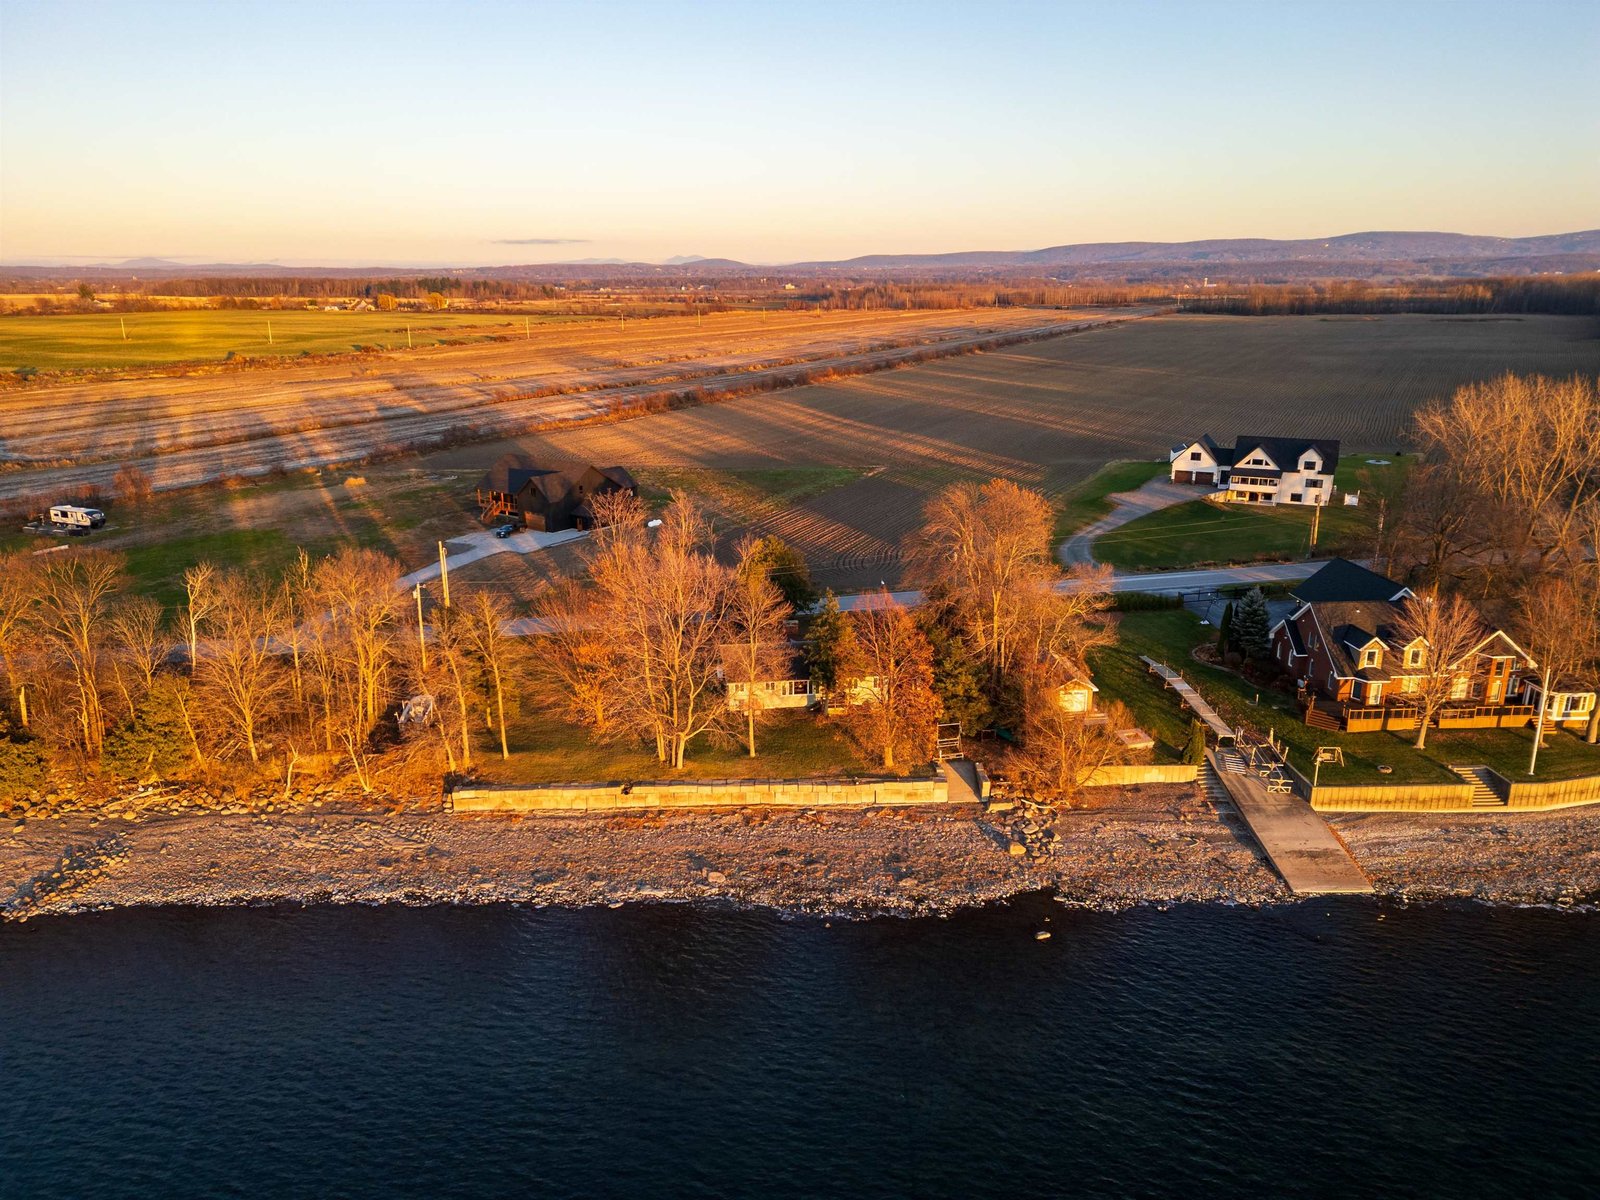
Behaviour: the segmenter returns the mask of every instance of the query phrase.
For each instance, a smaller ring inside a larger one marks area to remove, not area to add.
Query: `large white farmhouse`
[[[1177,445],[1169,452],[1170,478],[1176,482],[1213,486],[1222,500],[1249,503],[1324,505],[1331,500],[1340,445],[1338,440],[1240,436],[1232,448],[1221,446],[1207,434],[1195,441]]]

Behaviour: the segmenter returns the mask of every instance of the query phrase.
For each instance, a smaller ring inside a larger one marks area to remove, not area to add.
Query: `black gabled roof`
[[[511,452],[496,460],[478,483],[479,490],[515,495],[531,483],[548,500],[555,501],[574,489],[591,468],[619,487],[635,491],[637,486],[631,474],[622,466],[594,467],[583,463],[564,461],[541,463],[527,455]]]
[[[1403,585],[1343,558],[1336,558],[1329,561],[1312,576],[1293,588],[1291,594],[1297,599],[1305,603],[1394,601],[1407,591]]]
[[[1220,445],[1207,433],[1191,441],[1172,447],[1172,453],[1176,454],[1193,445],[1200,445],[1206,448],[1220,466],[1229,466],[1233,463],[1234,452],[1231,448]]]
[[[1341,442],[1335,439],[1314,439],[1254,436],[1241,435],[1236,440],[1233,455],[1235,464],[1245,460],[1251,452],[1258,448],[1265,451],[1280,468],[1295,470],[1302,455],[1313,449],[1319,453],[1328,469],[1326,473],[1331,474],[1338,461]]]

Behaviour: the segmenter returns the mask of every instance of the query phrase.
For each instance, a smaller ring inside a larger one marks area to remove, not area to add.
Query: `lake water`
[[[0,1197],[787,1196],[1593,1196],[1600,1192],[1600,917],[1527,910],[1379,909],[1366,902],[1312,903],[1257,911],[1209,906],[1091,915],[1036,898],[948,919],[845,924],[676,906],[587,911],[464,909],[161,910],[42,920],[0,927]]]

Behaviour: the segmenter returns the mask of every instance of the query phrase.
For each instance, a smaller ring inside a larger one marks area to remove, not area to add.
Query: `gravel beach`
[[[773,810],[594,816],[451,816],[434,801],[377,805],[330,799],[270,812],[151,803],[6,820],[0,827],[0,911],[10,920],[127,906],[348,903],[597,905],[647,901],[714,901],[841,916],[938,913],[1050,888],[1066,901],[1110,910],[1144,902],[1221,901],[1255,904],[1287,900],[1290,895],[1231,817],[1219,815],[1188,785],[1106,790],[1116,803],[1060,814],[1053,821],[967,809]],[[1517,816],[1340,815],[1332,823],[1385,897],[1590,905],[1600,899],[1600,809]]]

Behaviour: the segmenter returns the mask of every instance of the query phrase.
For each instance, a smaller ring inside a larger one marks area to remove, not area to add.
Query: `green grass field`
[[[1168,470],[1168,464],[1163,461],[1118,461],[1107,464],[1088,479],[1068,489],[1059,502],[1055,535],[1057,540],[1064,538],[1086,525],[1110,513],[1114,507],[1108,498],[1111,494],[1134,490]]]
[[[860,774],[870,770],[840,726],[803,712],[774,713],[757,737],[758,756],[750,758],[741,746],[715,745],[704,735],[691,744],[683,773],[676,775],[644,747],[634,744],[607,746],[592,743],[584,730],[538,714],[529,714],[507,724],[512,758],[501,760],[496,739],[486,734],[480,737],[481,771],[486,778],[497,782],[538,784],[580,781],[625,781],[658,779],[791,778]]]
[[[1271,506],[1221,505],[1203,499],[1154,512],[1096,539],[1092,550],[1097,558],[1123,570],[1164,570],[1209,563],[1229,563],[1300,558],[1309,554],[1313,509],[1290,505]],[[1363,557],[1370,555],[1376,517],[1375,508],[1369,502],[1353,508],[1337,502],[1323,509],[1317,549]],[[1379,486],[1389,486],[1410,467],[1408,458],[1393,459],[1388,466],[1368,466],[1366,454],[1343,457],[1336,473],[1336,486],[1342,491],[1362,489],[1361,471],[1370,472]]]
[[[448,339],[516,336],[524,331],[524,318],[517,316],[439,312],[354,312],[235,310],[191,310],[119,314],[102,312],[51,316],[8,316],[0,319],[0,369],[62,370],[150,366],[181,362],[218,362],[233,356],[261,358],[348,352],[358,347],[406,348],[408,325],[413,346],[428,346]],[[576,318],[532,316],[534,325]]]
[[[1263,732],[1270,727],[1287,746],[1290,763],[1309,776],[1316,747],[1337,746],[1343,749],[1346,766],[1323,768],[1323,785],[1458,783],[1447,764],[1487,764],[1513,780],[1525,780],[1531,730],[1430,731],[1425,751],[1414,749],[1411,736],[1383,732],[1346,734],[1308,728],[1299,717],[1291,696],[1253,684],[1236,673],[1196,662],[1190,655],[1191,649],[1216,635],[1185,610],[1126,613],[1119,619],[1119,644],[1092,656],[1091,667],[1104,699],[1122,699],[1140,725],[1157,740],[1157,761],[1177,761],[1188,736],[1192,714],[1145,668],[1139,657],[1146,654],[1179,670],[1231,725],[1244,724]],[[1552,731],[1535,779],[1546,781],[1600,773],[1600,748],[1588,746],[1576,734]],[[1393,768],[1388,775],[1377,770],[1380,764]]]

